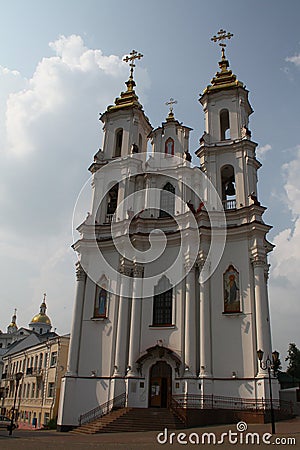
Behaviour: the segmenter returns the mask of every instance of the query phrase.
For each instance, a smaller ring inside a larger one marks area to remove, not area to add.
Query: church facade
[[[256,143],[250,138],[249,119],[252,110],[245,87],[231,71],[223,48],[218,71],[199,99],[205,115],[205,130],[196,153],[198,163],[192,164],[189,149],[190,129],[174,118],[173,100],[169,101],[170,113],[160,127],[153,129],[136,95],[133,75],[134,61],[142,56],[133,51],[127,59],[132,67],[127,87],[101,117],[104,132],[103,149],[98,151],[90,168],[92,175],[92,208],[86,219],[78,228],[81,237],[72,246],[79,256],[76,271],[77,284],[67,373],[62,380],[58,425],[61,430],[77,426],[80,415],[125,394],[127,407],[167,407],[172,397],[211,395],[250,399],[269,398],[267,372],[261,369],[257,357],[258,348],[271,356],[271,339],[267,288],[268,266],[267,256],[274,246],[265,239],[270,227],[264,223],[263,214],[266,208],[259,203],[257,189],[257,172],[261,165],[256,158]],[[274,379],[274,397],[278,398],[277,384]],[[152,152],[146,150],[150,140]]]

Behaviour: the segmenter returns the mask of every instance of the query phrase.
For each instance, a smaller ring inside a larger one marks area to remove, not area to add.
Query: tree
[[[274,362],[273,360],[273,367],[274,375],[277,376],[279,370],[280,371],[282,368],[282,366],[280,358],[278,356],[278,359]]]
[[[284,359],[289,362],[288,364],[287,373],[291,376],[295,378],[299,378],[300,380],[300,351],[297,347],[295,343],[289,343],[288,356]]]

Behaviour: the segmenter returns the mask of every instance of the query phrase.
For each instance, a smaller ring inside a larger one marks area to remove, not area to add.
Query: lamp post
[[[269,356],[266,359],[264,363],[263,360],[263,356],[264,352],[262,350],[258,350],[257,353],[258,361],[259,359],[261,369],[266,370],[268,371],[269,387],[270,398],[271,416],[272,430],[272,434],[276,434],[275,427],[275,418],[273,404],[272,390],[271,377],[271,370],[272,368],[275,373],[274,368],[274,367],[277,361],[278,361],[279,353],[276,351],[272,352],[272,361]]]
[[[9,431],[9,435],[12,435],[13,425],[14,425],[15,409],[17,396],[20,380],[21,380],[23,376],[23,372],[17,372],[15,376],[16,383],[16,387],[15,391],[13,407],[12,411],[10,428]]]

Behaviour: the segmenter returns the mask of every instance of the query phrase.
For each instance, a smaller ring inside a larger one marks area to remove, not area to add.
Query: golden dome
[[[44,323],[50,325],[51,325],[51,323],[50,319],[46,314],[40,313],[38,314],[37,314],[32,318],[31,323]]]
[[[44,294],[44,298],[40,306],[40,312],[33,317],[31,321],[31,324],[39,324],[37,323],[49,325],[51,329],[51,322],[50,318],[46,315],[46,311],[47,307],[45,301],[46,294]]]

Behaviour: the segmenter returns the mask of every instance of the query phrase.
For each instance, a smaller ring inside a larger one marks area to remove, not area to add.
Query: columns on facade
[[[78,373],[79,353],[81,334],[82,321],[84,300],[86,283],[86,274],[83,269],[79,261],[76,264],[76,279],[77,283],[76,287],[75,306],[73,316],[70,345],[67,368],[67,376],[76,376]]]
[[[140,343],[141,321],[143,285],[143,272],[144,270],[142,266],[135,264],[133,270],[133,281],[132,294],[133,292],[132,301],[132,306],[131,319],[130,330],[129,351],[128,368],[129,370],[127,375],[133,377],[139,376],[137,369],[136,361],[139,355],[140,349]]]
[[[256,334],[257,350],[263,350],[266,357],[268,356],[271,358],[272,349],[271,346],[271,337],[270,324],[268,300],[267,289],[266,285],[267,281],[267,266],[264,260],[260,258],[255,258],[252,262],[253,266],[254,278],[255,309],[256,323]],[[266,373],[259,366],[258,373]]]
[[[185,367],[185,372],[190,376],[196,376],[196,327],[195,288],[195,266],[190,267],[190,263],[186,263],[186,269],[187,273],[186,278],[185,317]]]
[[[212,377],[212,357],[211,353],[212,349],[211,342],[211,321],[210,288],[210,266],[208,261],[201,260],[199,263],[200,275],[199,274],[200,296],[200,377]]]
[[[116,346],[115,361],[114,372],[114,376],[125,376],[126,369],[127,353],[128,342],[129,312],[129,294],[130,286],[131,268],[122,263],[120,269],[121,279],[120,286],[119,303],[118,318],[117,327]]]

